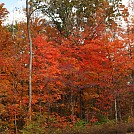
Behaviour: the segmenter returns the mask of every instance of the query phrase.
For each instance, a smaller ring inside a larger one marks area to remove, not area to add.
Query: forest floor
[[[61,132],[55,134],[134,134],[134,123],[122,123],[114,124],[116,123],[110,124],[112,123],[108,124],[110,123],[106,124],[108,123],[104,124],[92,126],[91,128],[80,128],[80,127],[69,129],[62,130]]]

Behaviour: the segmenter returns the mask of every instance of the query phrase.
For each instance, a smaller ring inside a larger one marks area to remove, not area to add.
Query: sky
[[[4,3],[6,5],[3,7],[7,8],[7,9],[10,13],[8,16],[8,18],[5,23],[7,24],[8,23],[15,23],[15,20],[19,21],[20,20],[26,20],[25,15],[22,10],[25,6],[25,0],[0,0],[0,3]],[[128,1],[129,0],[122,0],[124,5],[126,5]]]
[[[19,21],[27,19],[25,18],[25,14],[23,12],[23,8],[25,8],[25,0],[0,0],[0,3],[4,3],[5,4],[4,7],[11,13],[8,14],[8,18],[7,18],[5,23],[7,24],[8,23],[15,23],[16,19],[17,21],[21,20]]]

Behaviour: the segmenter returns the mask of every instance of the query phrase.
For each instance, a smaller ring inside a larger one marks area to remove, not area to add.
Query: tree
[[[105,24],[108,26],[110,26],[112,22],[113,23],[116,16],[121,15],[119,11],[120,6],[122,6],[121,2],[120,0],[111,2],[102,0],[100,1],[96,0],[95,2],[94,0],[90,1],[86,0],[87,1],[79,0],[80,1],[75,0],[71,1],[63,0],[52,0],[48,1],[36,0],[31,0],[30,2],[31,6],[31,10],[37,11],[41,10],[43,14],[48,16],[50,25],[56,27],[60,33],[66,37],[68,37],[71,35],[76,35],[75,33],[81,32],[88,26],[90,30],[93,30],[94,28],[94,33],[96,28],[96,27],[100,27],[100,26]],[[97,13],[98,11],[101,16],[101,19],[98,23],[97,21],[98,15]]]
[[[129,115],[133,116],[133,79],[134,81],[133,68],[134,58],[133,51],[133,22],[132,17],[128,21],[126,29],[121,28],[118,20],[118,26],[113,22],[115,13],[121,6],[123,9],[119,10],[126,15],[127,10],[117,1],[107,2],[109,1],[68,1],[52,0],[48,1],[32,0],[27,1],[27,22],[21,22],[11,26],[2,26],[3,18],[1,18],[0,33],[1,35],[0,44],[0,117],[1,131],[16,133],[26,127],[26,131],[32,129],[31,133],[39,132],[44,133],[46,128],[56,127],[63,128],[69,125],[71,126],[76,125],[79,120],[85,120],[90,124],[107,121],[107,119],[116,119],[116,121],[124,119]],[[51,20],[45,20],[44,18],[33,16],[33,13],[39,13],[39,10],[46,15],[47,14]],[[6,15],[5,10],[1,4],[0,14],[2,16]],[[30,123],[30,126],[27,122],[28,116]],[[124,20],[127,22],[126,16],[124,16]]]
[[[31,117],[32,113],[32,58],[33,52],[32,51],[33,47],[32,49],[32,44],[31,29],[30,25],[31,13],[30,7],[31,8],[30,6],[29,8],[29,2],[30,1],[26,0],[26,9],[27,23],[27,29],[29,42],[29,46],[30,50],[29,51],[30,55],[29,64],[29,118],[31,122],[32,115]]]
[[[3,3],[1,4],[0,5],[0,24],[1,26],[2,22],[5,18],[8,13],[7,9],[3,7],[4,5],[4,3]]]

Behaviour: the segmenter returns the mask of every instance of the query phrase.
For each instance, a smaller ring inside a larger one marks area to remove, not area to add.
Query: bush
[[[87,127],[85,126],[89,123],[83,120],[80,120],[76,122],[74,126],[77,127],[82,128]]]
[[[45,116],[36,116],[34,117],[34,121],[33,121],[28,125],[27,125],[23,128],[24,129],[20,131],[24,134],[45,134],[46,130],[46,123],[45,125],[46,120]]]

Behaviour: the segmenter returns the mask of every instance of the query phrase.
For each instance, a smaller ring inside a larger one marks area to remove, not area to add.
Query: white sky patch
[[[20,10],[15,10],[9,14],[5,22],[5,24],[15,24],[16,20],[18,22],[23,21],[27,20],[26,19],[25,13],[21,10],[19,9]]]
[[[26,16],[23,10],[25,7],[25,0],[12,0],[12,4],[11,5],[11,0],[6,0],[8,1],[10,1],[5,3],[5,9],[6,7],[9,12],[8,16],[5,22],[4,21],[5,26],[7,24],[15,24],[16,20],[18,22],[22,21],[26,21]]]
[[[127,5],[129,0],[122,0],[122,2],[126,7]]]

